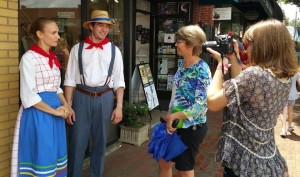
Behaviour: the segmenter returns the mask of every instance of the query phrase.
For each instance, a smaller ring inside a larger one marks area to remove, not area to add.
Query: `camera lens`
[[[203,44],[203,45],[207,46],[205,47],[213,48],[217,46],[218,45],[216,41],[208,41]]]
[[[203,43],[202,46],[202,50],[205,52],[207,52],[206,48],[208,47],[209,48],[213,48],[213,49],[217,47],[218,46],[217,41],[207,41]]]

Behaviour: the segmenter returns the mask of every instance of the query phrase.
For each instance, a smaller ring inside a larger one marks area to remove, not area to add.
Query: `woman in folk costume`
[[[12,166],[11,176],[66,176],[67,172],[66,168],[67,164],[66,136],[65,129],[65,119],[69,113],[67,103],[63,95],[63,91],[60,87],[61,79],[60,70],[61,66],[57,58],[51,50],[51,47],[57,46],[60,37],[58,33],[59,29],[55,21],[45,18],[39,18],[31,25],[31,32],[37,40],[37,44],[32,46],[22,57],[19,65],[20,73],[20,95],[22,103],[17,120],[13,147]]]

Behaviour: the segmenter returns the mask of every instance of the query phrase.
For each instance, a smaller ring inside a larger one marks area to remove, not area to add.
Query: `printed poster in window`
[[[178,28],[179,30],[180,28],[185,26],[185,18],[178,18],[177,24]]]
[[[158,88],[158,90],[167,90],[168,76],[166,75],[159,75],[157,76],[158,80],[158,84],[157,82]]]
[[[171,74],[175,74],[176,70],[177,70],[175,57],[171,56],[173,57],[170,57],[167,59],[168,63],[167,62],[168,72],[166,73]]]
[[[178,5],[178,13],[181,14],[189,14],[190,10],[190,2],[179,2]]]
[[[139,69],[140,75],[144,86],[145,85],[149,83],[148,78],[144,65],[139,65]]]
[[[151,110],[158,106],[159,105],[158,98],[156,92],[156,90],[154,84],[150,84],[149,86],[145,87],[144,88],[146,98],[149,110]]]
[[[164,43],[175,43],[175,34],[171,33],[173,34],[168,34],[168,33],[164,35]]]
[[[159,31],[162,31],[164,33],[176,33],[178,29],[178,26],[176,18],[168,18],[166,19],[159,19]]]
[[[165,12],[165,4],[163,3],[158,3],[157,6],[157,14],[159,15],[163,15]]]
[[[177,7],[177,2],[169,2],[165,3],[165,14],[177,14],[177,9],[178,5]]]
[[[151,72],[150,65],[149,64],[145,64],[145,71],[146,71],[149,83],[152,83],[153,81],[152,73]]]
[[[230,7],[227,7],[223,8],[214,8],[212,16],[212,20],[231,20],[232,10],[232,8]]]
[[[167,88],[168,91],[172,91],[172,87],[174,75],[168,75],[168,79]]]
[[[168,72],[168,59],[166,58],[159,58],[158,67],[158,74],[167,74]]]

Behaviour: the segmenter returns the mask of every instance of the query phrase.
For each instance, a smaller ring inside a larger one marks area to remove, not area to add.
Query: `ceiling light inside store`
[[[118,0],[113,0],[117,3],[119,3]]]

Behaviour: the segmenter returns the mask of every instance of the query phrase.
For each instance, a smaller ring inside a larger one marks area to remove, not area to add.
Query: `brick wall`
[[[193,3],[194,4],[193,11],[193,20],[192,24],[198,24],[200,20],[200,6],[198,5],[198,1],[200,0],[194,0]]]
[[[199,24],[199,22],[200,22],[205,25],[213,26],[214,25],[214,21],[212,19],[213,10],[215,6],[213,5],[203,5],[199,4],[199,0],[194,0],[193,3],[194,4],[193,11],[193,20],[192,24]]]
[[[199,6],[200,16],[199,21],[203,24],[207,25],[211,25],[212,27],[214,24],[214,20],[213,22],[212,17],[214,5],[201,5]]]
[[[13,140],[14,127],[19,105],[19,75],[18,66],[19,60],[18,47],[18,0],[1,0],[0,3],[0,177],[6,177],[10,176],[10,163],[12,142]]]

